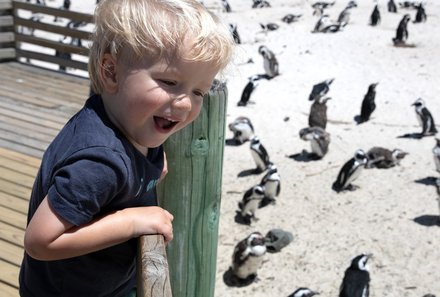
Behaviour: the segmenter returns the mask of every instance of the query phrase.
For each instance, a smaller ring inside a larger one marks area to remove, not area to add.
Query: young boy
[[[216,74],[228,64],[232,54],[233,41],[227,28],[195,0],[101,0],[95,11],[95,32],[90,54],[89,73],[96,94],[89,98],[84,106],[65,126],[46,151],[31,196],[27,228],[24,241],[25,253],[20,274],[20,296],[94,296],[125,296],[135,288],[136,268],[136,238],[144,234],[163,234],[166,242],[172,240],[172,214],[157,206],[155,187],[166,167],[162,145],[167,138],[190,123],[197,117],[202,106],[204,95],[208,92]]]

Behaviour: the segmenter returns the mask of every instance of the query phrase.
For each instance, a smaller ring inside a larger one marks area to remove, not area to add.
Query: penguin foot
[[[360,187],[355,185],[349,184],[346,188],[346,190],[352,191],[356,191],[355,190],[360,188]]]

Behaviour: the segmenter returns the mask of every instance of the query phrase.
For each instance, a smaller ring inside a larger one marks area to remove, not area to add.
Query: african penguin
[[[244,89],[242,93],[240,101],[237,104],[237,106],[246,106],[249,101],[250,97],[252,93],[258,85],[260,83],[258,82],[261,78],[261,76],[259,75],[254,75],[248,78],[249,80]]]
[[[375,100],[376,92],[376,87],[379,83],[373,83],[369,85],[368,90],[362,102],[361,109],[360,117],[360,121],[358,122],[362,123],[365,122],[369,120],[371,115],[374,111],[376,108]]]
[[[408,32],[407,25],[410,20],[411,19],[409,14],[405,14],[402,18],[396,30],[396,37],[392,39],[395,45],[405,43],[408,37]]]
[[[324,32],[326,31],[328,27],[333,25],[333,23],[331,20],[329,15],[325,14],[323,15],[321,15],[319,19],[315,25],[314,29],[312,32],[316,33],[317,32]]]
[[[437,128],[436,130],[434,119],[431,114],[429,110],[425,107],[425,103],[423,99],[419,98],[411,105],[415,106],[416,115],[420,125],[422,126],[422,131],[421,135],[424,136],[428,136],[433,135],[437,133]]]
[[[260,206],[264,206],[270,203],[274,203],[275,202],[275,198],[279,196],[281,188],[280,189],[281,178],[278,172],[277,166],[274,164],[269,164],[267,173],[265,175],[262,179],[260,183],[260,184],[264,186],[264,198],[261,202]]]
[[[380,12],[378,8],[378,5],[376,4],[370,17],[370,24],[371,26],[375,26],[381,23],[381,17]]]
[[[235,24],[229,24],[229,28],[232,35],[233,39],[236,44],[241,44],[241,39],[240,37],[237,29],[237,25]]]
[[[338,18],[337,22],[341,24],[348,24],[350,20],[351,10],[354,6],[354,5],[349,3],[339,15]]]
[[[359,149],[356,152],[353,158],[352,158],[344,164],[339,173],[336,180],[333,184],[333,189],[338,193],[345,190],[354,190],[355,188],[351,183],[358,178],[361,172],[365,166],[368,160],[366,155],[363,150]]]
[[[279,75],[279,65],[274,53],[270,50],[267,46],[261,45],[258,50],[259,54],[261,54],[264,60],[264,67],[265,73],[268,79],[270,79],[278,75]]]
[[[367,262],[372,256],[372,254],[361,254],[352,259],[351,264],[345,271],[342,283],[341,282],[339,297],[369,297],[369,291],[370,275],[368,269]]]
[[[435,167],[436,167],[436,171],[440,172],[440,139],[438,138],[436,138],[436,143],[432,150],[434,159]]]
[[[327,101],[331,99],[331,97],[320,97],[316,99],[315,99],[312,105],[311,106],[308,121],[309,127],[320,127],[325,130],[327,122],[327,104],[326,106]]]
[[[260,185],[255,185],[246,191],[243,196],[242,200],[238,204],[242,218],[250,225],[252,219],[257,221],[257,217],[255,215],[256,211],[259,207],[259,206],[265,195],[264,192],[264,186]]]
[[[249,236],[242,240],[235,246],[232,259],[232,270],[234,275],[240,280],[244,282],[250,282],[256,279],[258,270],[261,266],[263,262],[264,256],[266,252],[265,240],[263,235],[259,232],[252,232]]]
[[[417,5],[417,10],[415,18],[414,23],[417,23],[426,22],[427,18],[424,7],[423,7],[422,3],[419,3],[418,7]]]
[[[324,9],[328,8],[334,5],[335,3],[335,1],[331,2],[323,2],[319,1],[321,2],[316,2],[312,4],[312,6],[313,8],[318,7],[322,7]]]
[[[299,15],[288,14],[284,16],[281,20],[286,23],[289,24],[293,22],[295,22],[299,20],[299,18],[303,15],[299,14]]]
[[[228,13],[232,11],[230,5],[227,0],[221,0],[224,12],[227,12]]]
[[[250,144],[251,154],[257,166],[255,170],[256,173],[260,173],[266,170],[270,163],[271,163],[269,157],[269,156],[265,148],[261,143],[259,138],[255,135],[251,140]]]
[[[330,88],[330,86],[334,80],[334,78],[330,79],[328,79],[324,81],[317,84],[313,85],[311,92],[309,96],[309,101],[316,100],[314,99],[320,98],[324,96],[329,92]]]
[[[270,3],[268,1],[264,0],[253,0],[253,3],[252,8],[260,8],[271,7]]]
[[[313,291],[308,288],[302,287],[299,288],[287,297],[311,297],[315,295],[319,295],[321,293],[314,291]]]
[[[274,31],[278,29],[279,29],[279,25],[275,23],[268,23],[266,24],[260,23],[260,27],[261,27],[263,32]]]
[[[389,0],[387,4],[388,12],[397,13],[397,7],[394,1],[395,0]]]
[[[237,117],[233,122],[228,125],[229,130],[233,132],[234,135],[233,138],[234,141],[239,144],[243,144],[244,142],[248,141],[254,137],[254,128],[249,118],[241,116],[242,117]]]
[[[306,141],[310,141],[311,145],[312,155],[314,155],[319,159],[323,157],[328,151],[330,140],[330,134],[320,127],[307,127],[300,130],[299,134],[301,139]]]
[[[408,153],[396,148],[397,149],[390,150],[385,148],[379,147],[373,147],[367,151],[367,156],[368,160],[365,168],[377,168],[384,169],[393,167],[400,164],[400,162]]]

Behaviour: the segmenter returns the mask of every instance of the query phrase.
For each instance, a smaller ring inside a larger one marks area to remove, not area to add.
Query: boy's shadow
[[[317,161],[321,159],[317,154],[308,152],[304,150],[300,153],[298,153],[287,156],[289,158],[299,162],[306,162]]]
[[[423,134],[421,133],[406,133],[408,134],[404,134],[396,137],[399,138],[404,138],[417,139],[421,139],[423,138]]]
[[[440,226],[440,216],[432,215],[423,215],[413,219],[414,221],[415,222],[419,224],[427,227]]]
[[[229,267],[229,268],[223,275],[223,280],[226,285],[230,287],[242,287],[250,285],[251,283],[255,281],[256,277],[255,275],[252,275],[245,279],[240,279],[234,275],[232,268],[233,267]]]

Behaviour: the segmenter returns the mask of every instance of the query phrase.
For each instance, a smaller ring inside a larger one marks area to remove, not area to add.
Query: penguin
[[[260,27],[262,28],[263,32],[274,31],[278,29],[279,29],[279,25],[275,23],[268,23],[266,24],[260,23]]]
[[[328,8],[334,5],[335,3],[335,1],[331,2],[316,2],[312,4],[312,8],[318,7],[322,7],[324,9]]]
[[[369,85],[368,90],[362,102],[359,123],[361,123],[365,122],[369,120],[371,115],[374,111],[376,108],[375,100],[376,92],[376,88],[378,84],[379,83],[373,83]]]
[[[293,22],[295,22],[299,20],[302,15],[302,14],[295,15],[291,14],[288,14],[284,16],[281,20],[286,23],[289,24]]]
[[[311,148],[312,152],[311,155],[315,155],[317,159],[323,158],[328,151],[330,140],[330,134],[320,127],[308,127],[301,129],[299,133],[302,140],[309,141],[311,142]]]
[[[396,45],[400,44],[405,43],[408,37],[408,34],[407,25],[410,20],[411,19],[409,14],[405,14],[399,23],[398,27],[396,30],[396,37],[392,39],[394,44]]]
[[[427,136],[434,135],[437,133],[437,128],[436,130],[434,119],[431,114],[429,110],[425,107],[425,103],[423,99],[419,98],[411,105],[415,106],[416,115],[420,125],[422,126],[422,131],[421,135],[423,136]]]
[[[352,158],[344,164],[339,173],[336,180],[333,184],[333,189],[338,193],[345,190],[354,190],[355,188],[351,183],[358,178],[361,172],[365,166],[368,160],[366,155],[363,150],[359,149],[356,152],[353,158]]]
[[[232,11],[230,5],[227,0],[221,0],[224,12],[229,13]]]
[[[333,24],[329,16],[330,15],[324,14],[326,15],[322,15],[315,25],[314,30],[311,32],[315,33],[320,32],[325,32],[329,26],[333,25]]]
[[[278,75],[279,75],[279,65],[274,53],[265,46],[261,45],[258,50],[259,54],[261,54],[264,60],[264,67],[265,73],[268,79],[270,79]]]
[[[351,264],[345,271],[342,283],[341,282],[339,297],[369,297],[369,290],[370,276],[367,264],[367,262],[372,256],[372,254],[361,254],[352,259]]]
[[[413,22],[413,23],[417,23],[426,22],[427,18],[424,7],[423,7],[422,3],[419,3],[416,8],[417,10],[416,14],[415,19]]]
[[[350,20],[350,18],[351,10],[353,6],[349,5],[347,5],[344,9],[339,15],[337,21],[338,23],[343,24],[348,24]]]
[[[299,288],[287,297],[311,297],[315,295],[319,295],[321,293],[314,291],[313,291],[310,289],[305,287],[301,287]]]
[[[269,157],[269,156],[265,148],[261,143],[259,138],[255,135],[251,140],[250,146],[251,152],[251,154],[257,166],[255,170],[255,173],[261,173],[266,170],[270,163],[271,163]]]
[[[322,6],[317,6],[313,7],[312,5],[313,9],[313,14],[311,15],[321,17],[323,14],[324,16],[324,10]]]
[[[261,207],[266,205],[270,203],[275,203],[275,198],[279,196],[281,188],[280,186],[281,182],[281,178],[278,172],[277,166],[274,164],[269,164],[267,173],[265,175],[262,179],[260,183],[260,184],[264,186],[264,198],[262,202],[261,200],[260,207]]]
[[[397,148],[392,150],[392,151],[388,149],[380,147],[373,147],[367,151],[367,156],[368,160],[365,168],[375,168],[384,169],[393,167],[400,164],[400,162],[408,153],[401,150]]]
[[[370,24],[371,26],[375,26],[381,23],[381,17],[380,12],[378,8],[378,5],[376,4],[370,17]]]
[[[237,29],[237,25],[235,24],[229,24],[229,28],[232,35],[233,39],[236,44],[241,44],[241,39],[240,37]]]
[[[261,78],[261,76],[259,75],[254,75],[248,78],[248,80],[249,80],[244,89],[242,93],[240,101],[237,104],[237,106],[246,106],[249,101],[250,97],[252,93],[258,85]]]
[[[324,81],[314,85],[312,88],[312,90],[309,96],[309,101],[311,101],[315,100],[324,96],[328,93],[330,89],[330,85],[333,83],[334,79],[333,77],[332,79],[328,79]]]
[[[253,0],[253,3],[252,8],[260,8],[271,7],[271,5],[268,1],[264,0]]]
[[[397,13],[397,7],[394,1],[395,0],[389,0],[387,4],[388,12],[395,13]]]
[[[235,246],[232,259],[232,271],[235,277],[240,281],[244,283],[250,283],[256,279],[258,270],[261,266],[263,262],[264,256],[266,253],[266,249],[264,236],[259,232],[253,232],[248,236],[242,240]]]
[[[436,138],[436,143],[432,150],[434,159],[435,166],[437,171],[440,173],[440,139],[438,138]]]
[[[315,99],[315,100],[311,106],[308,120],[309,126],[310,127],[320,127],[325,130],[326,129],[327,119],[327,107],[326,105],[327,101],[331,99],[331,97],[322,97]]]
[[[255,215],[256,211],[259,207],[259,206],[265,195],[265,190],[263,185],[255,185],[246,191],[242,199],[239,203],[238,206],[240,210],[240,214],[247,224],[251,224],[252,219],[255,220],[259,220]]]
[[[248,141],[254,137],[254,128],[249,118],[241,116],[242,117],[237,117],[233,122],[228,125],[229,130],[233,132],[234,135],[233,138],[234,141],[239,144],[242,144]]]

